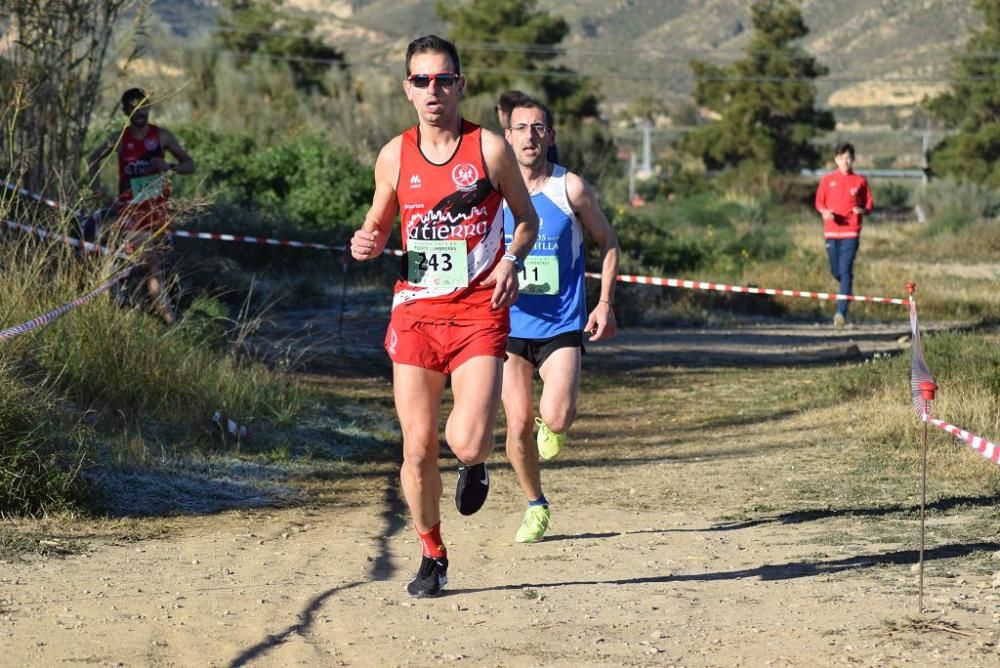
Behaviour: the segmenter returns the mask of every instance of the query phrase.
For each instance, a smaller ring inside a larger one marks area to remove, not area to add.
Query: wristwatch
[[[502,260],[507,260],[513,263],[517,271],[522,271],[524,268],[524,261],[520,258],[512,253],[507,252],[502,256]]]

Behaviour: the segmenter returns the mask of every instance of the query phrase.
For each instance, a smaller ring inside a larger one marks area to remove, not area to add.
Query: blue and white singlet
[[[538,216],[540,226],[536,243],[526,261],[525,271],[519,273],[522,291],[510,310],[511,337],[543,340],[567,332],[582,330],[586,322],[586,307],[584,277],[584,251],[582,226],[572,211],[566,190],[566,168],[553,164],[553,172],[541,191],[532,195],[531,199]],[[506,243],[510,245],[513,238],[513,218],[505,201],[503,210]]]

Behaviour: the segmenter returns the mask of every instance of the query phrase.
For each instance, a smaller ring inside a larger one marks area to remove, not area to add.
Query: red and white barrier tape
[[[42,196],[16,184],[6,181],[0,180],[6,189],[26,197],[42,203],[56,210],[67,211],[76,216],[81,215],[77,211],[64,206],[54,200]]]
[[[88,302],[97,296],[108,290],[113,286],[127,277],[135,266],[130,266],[117,274],[94,290],[78,298],[51,311],[19,325],[0,331],[0,340],[6,340],[31,331],[48,324],[70,311]]]
[[[830,301],[853,301],[902,305],[909,305],[909,298],[893,298],[806,291],[800,290],[761,288],[682,279],[620,274],[616,279],[621,282],[678,288],[775,296],[785,296],[809,298]],[[401,256],[406,252],[395,249],[385,249],[381,252],[386,255]],[[586,278],[601,280],[601,274],[593,272],[585,272]]]
[[[797,290],[762,288],[671,278],[662,278],[649,276],[620,274],[616,279],[621,282],[677,288],[774,296],[784,296],[808,298],[829,301],[851,301],[905,305],[910,303],[909,298],[894,298],[853,295]],[[386,255],[401,256],[406,252],[398,249],[385,249],[381,252]],[[593,272],[585,272],[586,278],[601,280],[601,274]]]
[[[223,233],[205,232],[196,232],[180,230],[166,232],[166,236],[185,238],[249,243],[287,247],[326,250],[343,251],[345,247],[319,243],[298,241]],[[83,216],[81,212],[65,207],[58,202],[5,181],[1,181],[7,189],[45,204],[57,210],[69,211],[79,218]]]
[[[43,229],[9,220],[2,221],[7,227],[33,234],[44,239],[51,239],[65,243],[92,252],[96,251],[106,255],[112,253],[111,249],[101,245],[85,241],[72,237],[47,231]]]
[[[618,275],[617,280],[623,282],[677,288],[774,296],[782,296],[799,297],[830,301],[853,301],[905,305],[909,304],[909,300],[905,298],[894,298],[878,297],[797,290],[762,288],[670,278],[660,278],[648,276],[624,275]],[[600,279],[601,275],[597,273],[587,272],[586,277],[594,279]]]
[[[993,443],[982,437],[972,433],[939,419],[928,416],[928,422],[965,442],[974,450],[987,459],[997,464],[1000,464],[1000,445]]]
[[[617,280],[621,282],[677,288],[774,296],[783,296],[807,298],[828,301],[851,301],[908,305],[910,300],[903,298],[891,298],[784,289],[760,288],[672,278],[665,278],[637,275],[618,275]],[[345,247],[318,243],[295,241],[220,233],[178,231],[168,232],[168,236],[183,238],[240,242],[289,247],[344,251]],[[61,208],[57,202],[43,199],[34,193],[21,189],[22,193],[46,203],[56,208]],[[382,253],[387,255],[402,256],[406,252],[396,249],[383,249]],[[600,273],[586,272],[586,278],[601,279]]]

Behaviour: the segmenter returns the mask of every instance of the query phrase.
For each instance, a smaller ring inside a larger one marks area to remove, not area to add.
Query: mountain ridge
[[[570,26],[562,63],[595,80],[608,100],[620,103],[646,95],[667,100],[687,97],[693,85],[689,61],[696,59],[722,64],[739,59],[752,34],[749,3],[742,0],[615,0],[540,0],[538,8],[564,17]],[[810,32],[801,46],[830,69],[830,75],[816,81],[819,103],[834,107],[906,107],[947,88],[951,50],[961,46],[979,18],[969,1],[923,0],[903,3],[892,0],[803,0],[800,7]],[[317,30],[361,67],[396,68],[408,37],[431,32],[444,33],[446,27],[434,13],[434,0],[342,0],[334,3],[315,0],[286,0],[285,8],[307,15],[317,21]],[[206,11],[218,11],[218,0],[159,0],[154,6],[159,14],[167,4],[172,8],[165,20],[177,31],[197,32],[178,19],[189,7],[203,29]]]

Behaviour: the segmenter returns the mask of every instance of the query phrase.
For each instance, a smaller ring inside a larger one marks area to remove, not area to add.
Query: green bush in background
[[[218,132],[196,126],[183,126],[174,130],[198,163],[198,177],[190,179],[175,179],[177,197],[207,197],[209,207],[203,225],[226,231],[264,231],[247,229],[247,221],[254,221],[272,234],[318,241],[341,242],[360,225],[371,202],[374,185],[372,169],[356,161],[345,151],[319,136],[304,134],[271,146],[261,146],[251,136]],[[245,211],[246,216],[233,221],[233,209]],[[225,216],[214,215],[222,211],[227,212]]]
[[[988,186],[969,180],[940,179],[931,181],[921,193],[920,202],[931,221],[925,230],[926,236],[937,237],[952,234],[977,221],[994,218],[1000,211],[1000,193]]]
[[[873,199],[876,205],[881,208],[899,208],[909,206],[910,202],[910,189],[904,185],[897,182],[889,181],[876,181],[871,186]]]

